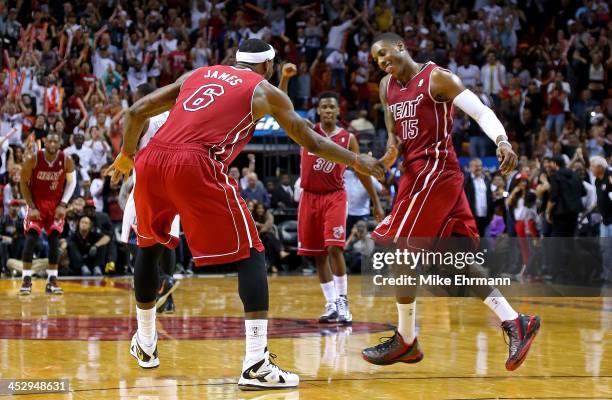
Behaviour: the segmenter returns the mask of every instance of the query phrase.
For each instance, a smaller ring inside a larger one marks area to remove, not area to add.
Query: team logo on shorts
[[[380,222],[379,226],[386,225],[390,224],[391,219],[391,215],[390,215],[386,217]]]
[[[343,226],[333,227],[333,235],[336,239],[340,239],[343,236],[344,232],[344,228]]]

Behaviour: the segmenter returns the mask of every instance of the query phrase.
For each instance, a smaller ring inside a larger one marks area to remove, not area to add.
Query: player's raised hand
[[[126,179],[128,178],[130,173],[134,166],[134,159],[121,151],[114,161],[104,172],[104,176],[111,176],[111,181],[113,184],[117,184],[121,178]]]
[[[497,148],[496,154],[499,162],[500,162],[500,172],[505,176],[514,170],[517,164],[518,158],[516,154],[513,150],[510,144],[506,142],[500,142]]]
[[[351,166],[356,172],[366,175],[374,176],[375,178],[380,180],[384,178],[384,167],[381,161],[376,159],[370,155],[364,154],[359,154]]]
[[[296,75],[297,75],[297,66],[294,64],[290,63],[287,63],[283,64],[281,72],[284,77],[290,78]]]

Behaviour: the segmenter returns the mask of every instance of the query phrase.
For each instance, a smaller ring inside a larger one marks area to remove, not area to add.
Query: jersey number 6
[[[223,86],[216,84],[208,84],[200,87],[188,98],[183,102],[183,106],[184,110],[189,111],[197,111],[207,107],[215,100],[215,96],[220,96],[224,94],[224,90]]]

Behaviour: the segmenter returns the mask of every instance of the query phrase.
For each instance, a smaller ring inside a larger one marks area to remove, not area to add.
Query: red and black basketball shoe
[[[395,331],[394,336],[382,339],[387,339],[378,345],[364,349],[362,352],[363,359],[373,364],[380,365],[390,365],[398,362],[409,363],[416,363],[422,360],[424,355],[419,346],[418,341],[416,338],[412,344],[407,344],[399,333],[400,332]]]
[[[509,347],[509,356],[505,364],[506,369],[510,371],[516,370],[524,361],[529,351],[530,347],[538,332],[540,327],[540,317],[538,316],[519,314],[518,318],[502,322],[502,328],[505,334],[507,334],[509,339],[508,343]]]

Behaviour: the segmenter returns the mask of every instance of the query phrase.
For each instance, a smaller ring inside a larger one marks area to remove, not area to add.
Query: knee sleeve
[[[244,312],[268,311],[269,307],[269,297],[267,275],[264,252],[259,252],[252,247],[250,250],[250,257],[237,263],[238,267],[238,288],[240,297],[243,303]]]
[[[59,234],[57,231],[53,231],[48,237],[49,249],[49,254],[48,259],[50,265],[57,265],[59,257]]]
[[[164,247],[162,244],[156,244],[150,247],[142,248],[138,248],[134,270],[134,284],[136,300],[141,303],[147,303],[155,301],[159,285],[159,275],[157,267],[161,257]]]
[[[160,275],[164,275],[173,276],[175,270],[176,262],[176,254],[174,249],[164,248],[160,263]]]
[[[34,250],[38,240],[39,234],[35,230],[31,230],[27,232],[25,243],[24,246],[22,261],[25,263],[32,263]]]

